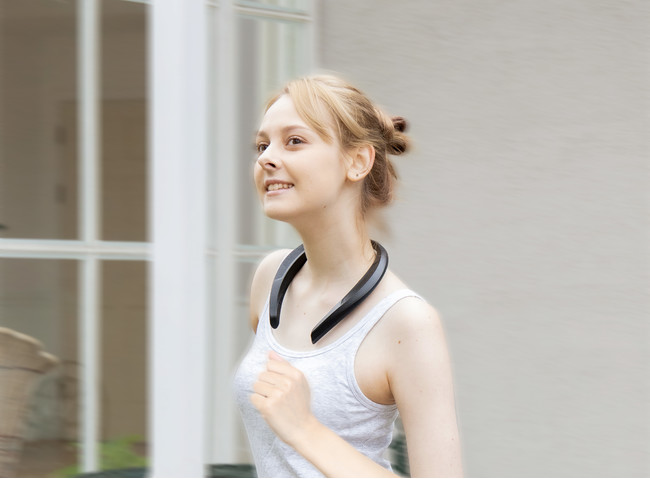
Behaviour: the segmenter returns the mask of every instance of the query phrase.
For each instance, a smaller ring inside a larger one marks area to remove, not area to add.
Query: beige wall
[[[413,153],[397,162],[402,180],[399,201],[386,213],[393,235],[383,238],[391,254],[391,267],[441,311],[452,350],[467,474],[477,476],[649,476],[650,453],[648,289],[650,272],[648,209],[648,69],[650,6],[646,1],[592,0],[434,0],[356,0],[328,0],[320,2],[319,34],[321,66],[341,73],[364,89],[391,112],[410,119],[415,145]]]

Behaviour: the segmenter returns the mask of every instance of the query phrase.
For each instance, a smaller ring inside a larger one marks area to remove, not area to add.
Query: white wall
[[[650,454],[648,287],[650,278],[648,170],[648,69],[650,5],[645,1],[583,0],[410,0],[398,2],[386,0],[329,0],[319,3],[321,66],[339,72],[370,94],[390,112],[410,119],[415,146],[413,153],[396,161],[402,180],[398,202],[386,213],[393,234],[383,239],[389,249],[393,269],[436,306],[443,316],[454,360],[458,404],[468,476],[649,476]]]

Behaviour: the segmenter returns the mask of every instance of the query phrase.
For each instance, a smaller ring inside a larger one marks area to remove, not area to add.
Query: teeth
[[[271,184],[267,187],[267,191],[274,191],[282,189],[288,189],[293,187],[294,186],[290,184],[286,184],[274,183],[275,184]]]

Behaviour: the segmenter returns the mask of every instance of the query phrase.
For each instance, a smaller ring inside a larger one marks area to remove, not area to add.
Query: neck
[[[365,224],[362,220],[345,221],[341,218],[329,224],[320,223],[319,227],[309,228],[297,228],[304,244],[307,262],[304,268],[306,276],[315,283],[327,284],[333,282],[348,282],[352,279],[358,279],[371,265],[375,256]]]

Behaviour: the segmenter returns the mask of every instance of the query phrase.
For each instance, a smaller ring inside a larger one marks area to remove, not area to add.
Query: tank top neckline
[[[409,289],[405,288],[394,291],[376,304],[353,326],[344,334],[333,342],[325,346],[310,350],[294,350],[286,347],[279,343],[274,335],[269,323],[269,298],[267,298],[262,315],[262,325],[263,331],[261,331],[266,337],[273,350],[286,357],[299,358],[304,358],[317,356],[328,352],[340,346],[350,339],[380,312],[378,320],[383,315],[392,304],[403,297],[414,296],[419,296]],[[387,302],[389,304],[387,308],[385,306]],[[395,296],[399,299],[394,300]]]

